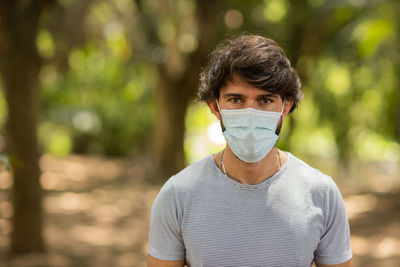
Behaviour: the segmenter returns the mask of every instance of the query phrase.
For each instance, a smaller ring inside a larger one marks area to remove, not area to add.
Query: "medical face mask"
[[[223,124],[225,128],[223,134],[229,146],[236,156],[241,160],[248,163],[258,162],[266,156],[274,146],[277,141],[279,136],[276,133],[276,128],[283,112],[284,101],[281,112],[275,112],[258,110],[253,108],[239,109],[224,109],[220,110],[219,105],[217,100],[218,109],[221,115]]]

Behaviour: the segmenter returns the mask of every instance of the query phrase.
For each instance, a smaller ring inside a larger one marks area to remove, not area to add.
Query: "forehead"
[[[276,96],[280,96],[277,94],[275,94],[269,91],[263,90],[256,87],[250,84],[245,81],[238,75],[234,74],[231,80],[228,80],[224,86],[220,88],[220,96],[224,96],[226,94],[236,94],[243,95],[247,97],[262,95],[267,95],[265,94]]]

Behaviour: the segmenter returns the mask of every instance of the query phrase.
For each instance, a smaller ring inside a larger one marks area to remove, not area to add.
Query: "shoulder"
[[[289,153],[289,159],[285,177],[286,182],[284,185],[293,197],[297,197],[296,199],[304,199],[311,205],[320,209],[323,214],[325,228],[338,214],[342,214],[343,218],[345,218],[345,208],[342,195],[337,185],[333,179],[319,170],[310,166],[303,161],[294,156]]]
[[[291,173],[295,174],[296,177],[304,182],[310,183],[315,185],[324,186],[335,184],[332,178],[328,175],[320,171],[319,169],[312,167],[300,159],[290,153],[288,153],[288,159],[289,157],[288,166],[288,171]]]
[[[176,187],[181,189],[188,188],[198,185],[199,183],[203,183],[205,179],[211,175],[215,174],[215,166],[212,155],[210,155],[188,166],[172,177],[170,178]]]
[[[319,196],[322,198],[326,198],[330,194],[341,194],[334,180],[328,175],[322,172],[316,168],[312,167],[300,159],[289,153],[288,154],[288,164],[286,173],[287,173],[291,183],[292,183],[296,186],[307,189],[313,196]]]
[[[185,205],[194,195],[198,195],[198,193],[204,191],[204,187],[212,186],[209,182],[216,179],[211,179],[215,174],[215,168],[212,155],[208,156],[201,160],[190,165],[175,175],[169,178],[160,190],[153,204],[152,212],[163,212],[163,210],[176,211],[178,218],[182,211],[182,210]]]
[[[188,166],[176,174],[169,178],[162,188],[160,192],[170,192],[174,190],[175,194],[180,193],[187,193],[194,190],[200,186],[205,184],[206,180],[209,179],[215,175],[215,166],[212,155],[210,155]]]

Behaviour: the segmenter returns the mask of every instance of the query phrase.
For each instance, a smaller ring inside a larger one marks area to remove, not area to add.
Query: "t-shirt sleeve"
[[[161,189],[152,207],[150,221],[149,244],[148,253],[153,257],[162,260],[168,260],[172,261],[183,260],[185,256],[185,249],[182,238],[180,224],[182,213],[176,190],[173,183],[172,179],[169,179]]]
[[[315,252],[315,259],[318,263],[325,264],[339,264],[347,261],[351,259],[352,255],[350,243],[350,232],[347,214],[342,196],[336,184],[332,181],[326,193],[324,203],[324,230],[317,249]]]

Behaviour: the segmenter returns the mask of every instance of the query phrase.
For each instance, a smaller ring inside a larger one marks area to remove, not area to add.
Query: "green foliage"
[[[57,156],[66,156],[71,152],[72,144],[71,136],[68,129],[66,127],[49,122],[44,122],[40,124],[39,131],[39,135],[43,141],[45,151]]]
[[[186,133],[184,150],[185,148],[185,155],[188,163],[194,162],[208,155],[224,148],[225,144],[219,124],[219,122],[215,116],[211,112],[206,104],[202,103],[193,103],[189,108],[186,115],[185,120]]]
[[[72,50],[68,58],[70,70],[63,76],[50,66],[43,67],[42,71],[44,122],[51,121],[59,126],[63,125],[67,130],[63,131],[61,136],[59,130],[55,130],[56,139],[59,145],[64,143],[72,152],[95,153],[118,156],[136,153],[141,145],[145,145],[152,128],[153,112],[153,105],[150,101],[151,93],[148,87],[152,84],[153,70],[146,65],[134,64],[124,64],[119,42],[108,44],[108,49],[96,44],[88,44],[84,47]],[[72,146],[65,140],[69,139],[74,141]],[[48,128],[49,132],[59,127]]]
[[[7,115],[7,104],[5,99],[5,95],[4,97],[2,89],[0,86],[0,128],[1,130],[2,128],[3,130]]]
[[[284,48],[303,79],[305,98],[298,108],[285,122],[278,145],[297,154],[347,162],[352,158],[367,160],[399,160],[400,114],[399,69],[400,56],[398,52],[399,36],[399,22],[396,15],[400,9],[396,1],[337,2],[321,0],[295,1],[257,1],[247,2],[232,0],[225,3],[218,17],[220,24],[215,30],[220,39],[244,31],[259,33],[276,39]],[[195,2],[190,0],[108,1],[97,0],[91,3],[83,20],[82,29],[76,29],[76,35],[82,34],[86,37],[77,46],[70,46],[56,34],[50,26],[43,25],[36,40],[39,53],[46,61],[40,72],[42,114],[39,134],[43,149],[54,154],[63,155],[74,152],[123,156],[150,150],[154,128],[158,73],[156,66],[169,60],[168,70],[178,77],[187,64],[188,55],[195,52],[199,45],[197,26],[194,19],[196,8]],[[222,148],[224,144],[209,136],[217,132],[218,123],[205,104],[191,104],[185,118],[186,130],[185,153],[188,164]],[[0,93],[0,128],[4,128],[6,109],[4,98]],[[73,14],[77,1],[58,1],[63,8]],[[66,51],[64,68],[60,51]]]
[[[278,23],[282,21],[285,17],[287,14],[287,5],[288,5],[287,1],[279,0],[267,0],[269,1],[265,1],[265,6],[263,12],[265,18],[269,21],[273,23]]]
[[[274,36],[285,48],[289,55],[303,54],[296,63],[292,61],[292,65],[297,65],[303,79],[305,98],[296,111],[290,115],[284,125],[278,147],[288,149],[294,153],[308,157],[317,157],[346,164],[355,159],[370,161],[398,161],[400,157],[399,134],[400,94],[398,89],[399,79],[395,71],[399,69],[398,38],[396,30],[399,26],[398,20],[394,19],[395,9],[399,10],[399,6],[389,2],[365,3],[358,6],[342,3],[334,7],[333,3],[328,1],[311,1],[299,11],[300,2],[296,3],[283,1],[265,1],[263,10],[264,22],[257,21],[266,25],[276,25],[275,29],[268,30],[267,36]],[[300,43],[293,45],[286,43],[297,33],[293,31],[293,21],[305,27],[296,29],[304,32]],[[201,140],[202,147],[192,146],[195,154],[203,154],[205,140]],[[310,45],[322,45],[317,55],[314,50],[309,54]],[[245,18],[259,13],[255,9],[248,14],[242,14]],[[289,16],[296,5],[296,17]],[[313,18],[321,19],[315,24],[310,24]],[[314,28],[307,36],[306,30]],[[193,123],[197,120],[186,118]],[[318,41],[314,38],[327,38]],[[194,142],[188,138],[188,144]],[[299,48],[300,52],[292,50]],[[245,11],[244,7],[238,11]]]
[[[43,29],[38,33],[36,41],[39,52],[40,55],[45,58],[48,58],[53,56],[55,52],[55,46],[54,41],[50,32],[45,29]]]

